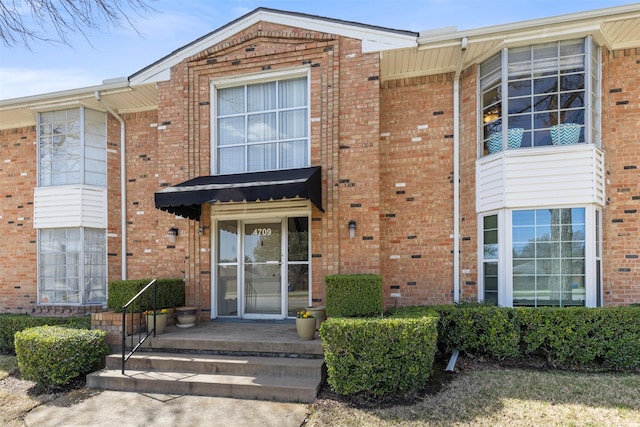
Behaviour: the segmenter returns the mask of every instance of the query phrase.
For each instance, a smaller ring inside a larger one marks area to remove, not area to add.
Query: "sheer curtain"
[[[217,161],[218,173],[234,173],[300,167],[308,166],[308,96],[307,77],[288,80],[274,81],[217,90]]]

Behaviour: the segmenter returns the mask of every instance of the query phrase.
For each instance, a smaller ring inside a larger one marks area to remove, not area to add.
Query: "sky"
[[[419,32],[426,30],[455,26],[459,30],[471,29],[635,3],[628,0],[360,0],[146,0],[156,11],[142,16],[130,14],[135,21],[135,30],[129,26],[106,28],[70,38],[70,45],[33,42],[28,50],[23,46],[6,47],[0,44],[0,99],[7,99],[103,84],[103,80],[129,76],[185,45],[260,7],[303,13],[395,29]]]

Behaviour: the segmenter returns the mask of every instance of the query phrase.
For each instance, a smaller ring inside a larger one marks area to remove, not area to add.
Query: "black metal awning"
[[[201,176],[155,192],[155,204],[156,208],[191,219],[200,220],[202,204],[218,202],[248,202],[293,199],[308,199],[322,211],[321,194],[321,167],[316,167],[210,176]]]

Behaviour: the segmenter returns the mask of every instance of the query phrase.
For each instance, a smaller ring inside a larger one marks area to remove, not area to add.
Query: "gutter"
[[[121,181],[121,257],[122,261],[121,274],[121,280],[127,280],[127,238],[126,215],[126,161],[125,128],[125,122],[106,102],[101,99],[100,93],[97,89],[94,93],[95,99],[101,104],[102,104],[109,113],[120,122],[120,138],[121,154],[120,159]]]
[[[453,85],[453,93],[454,147],[453,159],[454,163],[453,177],[454,185],[454,205],[453,220],[454,224],[453,233],[453,252],[454,286],[454,303],[460,302],[460,153],[460,95],[459,82],[463,64],[467,51],[468,38],[462,37],[460,44],[460,56],[456,68]]]

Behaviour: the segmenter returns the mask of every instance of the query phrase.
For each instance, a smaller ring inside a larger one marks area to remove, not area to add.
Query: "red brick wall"
[[[640,303],[640,133],[640,49],[608,52],[604,54],[603,78],[602,125],[603,129],[602,140],[605,153],[607,180],[606,191],[607,205],[603,213],[603,267],[604,297],[605,305],[627,305],[631,303]]]
[[[383,268],[385,305],[398,305],[442,304],[453,302],[453,239],[453,160],[453,74],[435,76],[384,82],[381,97],[381,171],[382,205],[380,216],[383,247],[381,257]],[[391,297],[390,293],[400,293],[400,298]]]
[[[246,74],[290,69],[295,67],[310,66],[311,106],[311,165],[322,165],[323,201],[324,213],[314,208],[312,215],[312,283],[314,303],[322,303],[324,296],[323,277],[328,274],[345,273],[379,272],[379,188],[377,159],[379,126],[379,60],[377,54],[362,54],[359,41],[267,23],[258,23],[233,37],[189,58],[172,69],[172,81],[159,84],[158,124],[166,123],[166,128],[158,132],[157,169],[159,187],[170,185],[198,176],[210,174],[211,144],[210,80]],[[206,308],[210,307],[211,265],[209,212],[204,210],[201,222],[177,220],[167,213],[159,213],[157,226],[161,232],[174,225],[181,229],[181,234],[173,249],[161,251],[159,263],[165,272],[172,265],[181,267],[187,281],[187,303]],[[347,224],[352,218],[359,222],[358,238],[349,240]],[[202,237],[196,232],[199,225],[206,227]]]
[[[33,190],[36,185],[36,131],[34,126],[30,127],[0,131],[0,181],[2,185],[0,194],[0,312],[15,313],[30,312],[37,302],[37,283],[37,234],[33,226]]]

